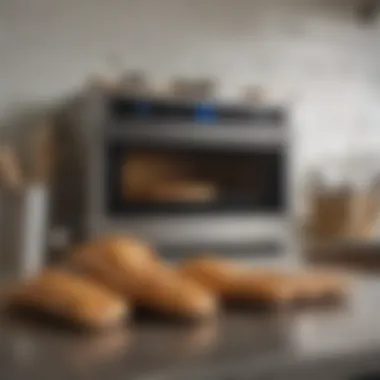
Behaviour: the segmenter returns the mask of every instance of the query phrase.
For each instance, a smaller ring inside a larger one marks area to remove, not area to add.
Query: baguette
[[[209,202],[214,201],[217,197],[217,189],[212,183],[204,182],[171,180],[173,181],[159,182],[154,184],[151,189],[150,194],[150,200],[162,202]]]
[[[296,301],[314,301],[326,299],[334,299],[343,297],[346,293],[349,286],[349,282],[347,278],[332,273],[316,272],[307,272],[295,275],[292,280],[296,289]]]
[[[207,288],[217,293],[219,296],[228,301],[240,301],[254,303],[279,303],[290,302],[294,297],[294,287],[292,283],[287,280],[286,276],[267,269],[251,269],[251,270],[240,268],[229,261],[205,258],[190,260],[179,268],[180,273],[198,282]]]
[[[295,288],[293,284],[285,274],[266,272],[257,273],[246,273],[242,275],[240,279],[236,281],[236,285],[233,287],[233,291],[231,295],[232,300],[252,303],[274,305],[290,304],[295,300],[296,294]]]
[[[136,297],[136,303],[144,308],[158,313],[164,315],[186,319],[204,319],[209,318],[215,315],[218,309],[217,300],[213,292],[207,290],[199,284],[192,280],[178,274],[175,270],[162,265],[156,267],[154,272],[147,281],[143,292]]]
[[[21,284],[10,290],[7,296],[7,305],[11,308],[19,308],[36,311],[40,312],[47,315],[56,317],[79,327],[90,328],[100,328],[115,325],[119,323],[128,316],[129,310],[128,304],[121,298],[101,285],[71,273],[67,273],[57,269],[49,269],[38,276]]]
[[[205,257],[191,260],[189,260],[182,265],[179,269],[179,273],[188,278],[190,278],[223,297],[229,296],[233,291],[237,279],[241,275],[242,271],[231,262],[226,260],[216,260]]]
[[[150,246],[135,238],[131,237],[112,236],[102,238],[86,243],[75,249],[69,261],[73,267],[89,275],[113,290],[127,298],[132,297],[134,298],[143,291],[142,287],[150,273],[150,268],[155,265],[157,260],[155,252]]]
[[[160,263],[151,248],[144,243],[133,238],[109,237],[84,245],[74,252],[71,262],[82,271],[105,285],[122,296],[132,299],[136,305],[153,312],[170,316],[195,319],[209,317],[215,314],[217,307],[217,302],[214,295],[195,282],[180,275],[173,270]]]
[[[190,260],[184,264],[179,269],[180,273],[198,282],[207,288],[215,292],[223,298],[227,300],[247,301],[253,303],[257,302],[264,303],[291,303],[301,301],[313,301],[322,300],[328,298],[340,298],[346,293],[348,282],[344,277],[322,272],[284,273],[268,269],[260,268],[243,269],[226,260],[209,259],[208,257]]]

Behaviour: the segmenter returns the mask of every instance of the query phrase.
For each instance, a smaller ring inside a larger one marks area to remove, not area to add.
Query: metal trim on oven
[[[154,217],[122,219],[113,218],[111,219],[98,214],[97,224],[91,232],[96,235],[106,232],[123,232],[127,231],[134,235],[141,236],[149,240],[155,244],[164,245],[186,245],[195,243],[208,245],[217,244],[245,244],[272,241],[284,240],[287,232],[287,227],[284,218],[276,216],[258,216],[257,213],[251,215],[219,217],[211,216],[193,217],[189,216],[167,217]]]
[[[142,123],[130,122],[122,124],[111,124],[105,132],[105,137],[109,139],[120,141],[143,141],[153,143],[171,143],[202,146],[201,145],[223,147],[230,148],[236,146],[240,148],[253,146],[257,148],[276,147],[281,147],[286,144],[286,130],[273,127],[258,128],[247,125],[226,126],[217,126],[184,124],[152,126],[144,126]]]

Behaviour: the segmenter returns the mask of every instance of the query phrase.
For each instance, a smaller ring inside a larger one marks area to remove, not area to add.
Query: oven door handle
[[[260,148],[267,148],[271,147],[278,148],[284,146],[287,140],[284,129],[279,129],[274,127],[260,128],[252,128],[248,126],[243,127],[239,126],[235,127],[212,127],[208,126],[202,127],[185,127],[180,125],[170,126],[161,126],[157,128],[137,125],[132,123],[122,128],[111,128],[106,131],[106,139],[121,142],[129,145],[147,143],[154,145],[182,145],[200,147],[235,148],[239,147]]]

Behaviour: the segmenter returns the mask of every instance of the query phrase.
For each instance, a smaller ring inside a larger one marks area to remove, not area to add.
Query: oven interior
[[[112,215],[120,213],[162,212],[167,213],[186,212],[188,213],[246,211],[280,212],[284,206],[283,166],[284,160],[284,151],[277,149],[231,149],[165,145],[131,144],[116,142],[108,145],[106,153],[106,169],[107,175],[105,185],[107,211]]]

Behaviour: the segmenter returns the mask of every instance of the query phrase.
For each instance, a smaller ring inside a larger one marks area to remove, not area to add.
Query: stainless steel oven
[[[213,250],[230,254],[234,252],[253,254],[257,252],[268,254],[282,251],[289,236],[289,219],[288,174],[289,148],[285,112],[280,109],[258,109],[228,105],[178,103],[149,100],[137,100],[111,96],[105,103],[104,112],[98,120],[91,146],[90,167],[88,189],[89,198],[88,231],[90,236],[119,231],[132,233],[147,239],[159,246],[164,254],[176,256],[198,250]]]

